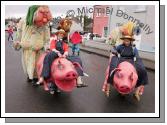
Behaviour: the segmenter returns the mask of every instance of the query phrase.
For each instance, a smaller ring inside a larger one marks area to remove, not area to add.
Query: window
[[[105,9],[103,8],[95,8],[95,10],[94,10],[96,14],[96,17],[99,17],[104,15],[105,13]]]
[[[101,12],[99,11],[100,10],[96,11],[96,17],[100,17],[101,16]]]

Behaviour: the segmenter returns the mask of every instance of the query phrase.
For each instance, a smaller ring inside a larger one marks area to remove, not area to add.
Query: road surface
[[[5,54],[5,96],[5,112],[8,113],[153,113],[155,110],[155,91],[154,93],[155,85],[155,75],[154,71],[148,71],[149,85],[145,87],[145,91],[143,96],[141,98],[141,102],[136,102],[131,94],[125,97],[120,96],[113,88],[109,98],[106,97],[101,90],[103,84],[104,78],[104,74],[108,63],[108,59],[91,53],[81,52],[81,57],[83,61],[84,69],[89,76],[84,78],[84,82],[90,86],[83,88],[76,88],[73,92],[69,93],[63,93],[56,95],[51,95],[43,90],[42,86],[38,87],[35,87],[30,84],[26,82],[26,77],[23,71],[21,63],[21,51],[16,51],[12,48],[10,43],[6,39],[5,46],[6,47]]]

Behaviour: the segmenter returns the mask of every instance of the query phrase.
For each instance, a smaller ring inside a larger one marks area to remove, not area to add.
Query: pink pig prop
[[[44,88],[47,92],[49,90],[47,84],[50,82],[55,83],[58,88],[63,91],[68,92],[72,91],[75,88],[78,76],[78,74],[75,68],[75,67],[79,65],[77,63],[73,63],[68,60],[65,58],[58,58],[52,63],[51,70],[51,76],[49,80],[48,78],[48,80],[44,82]],[[43,54],[39,57],[39,58],[37,62],[37,72],[38,78],[40,77],[42,70],[44,58],[46,55],[46,53],[45,53]]]
[[[115,70],[115,73],[113,79],[113,85],[119,93],[124,94],[128,94],[133,91],[136,85],[138,78],[138,77],[135,67],[130,63],[126,61],[125,61],[121,63],[120,63]]]

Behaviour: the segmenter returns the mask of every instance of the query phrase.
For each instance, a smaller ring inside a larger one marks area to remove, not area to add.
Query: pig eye
[[[129,78],[132,82],[133,80],[133,76],[130,76]]]
[[[58,69],[61,70],[64,68],[62,64],[58,64]]]
[[[72,64],[71,63],[71,67],[75,68],[76,67]]]
[[[122,78],[123,76],[123,74],[119,72],[117,72],[117,76],[118,78]]]

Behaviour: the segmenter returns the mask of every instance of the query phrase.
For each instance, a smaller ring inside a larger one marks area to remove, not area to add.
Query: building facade
[[[103,37],[107,37],[108,31],[108,27],[109,15],[106,14],[106,8],[110,6],[104,5],[96,5],[94,6],[93,21],[93,33],[96,33]]]

